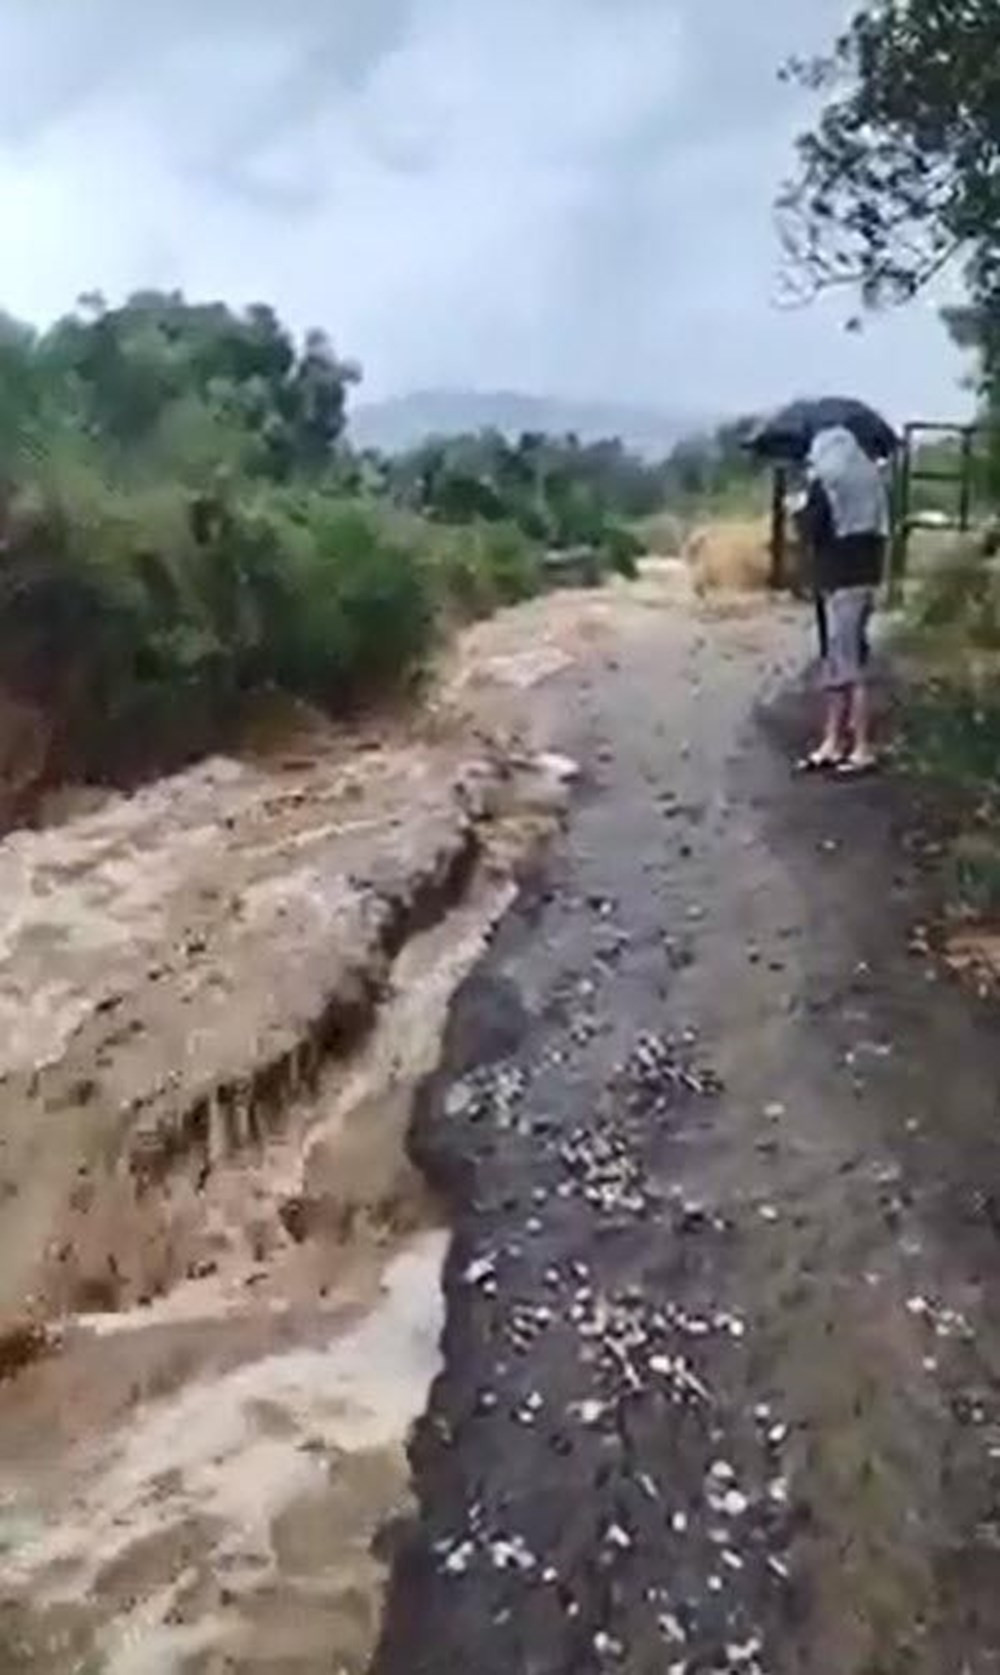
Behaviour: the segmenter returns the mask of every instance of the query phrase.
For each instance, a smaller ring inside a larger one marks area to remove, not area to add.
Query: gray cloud
[[[840,303],[789,316],[773,308],[777,254],[771,206],[805,107],[776,81],[781,58],[829,40],[843,15],[844,0],[770,0],[759,12],[740,0],[220,0],[8,0],[0,14],[0,185],[5,205],[3,305],[38,318],[61,309],[82,289],[180,283],[192,292],[272,299],[296,324],[321,323],[365,363],[372,393],[426,384],[499,385],[587,396],[606,393],[704,412],[763,405],[797,388],[854,387],[900,413],[960,408],[954,359],[929,306],[878,324],[859,339],[843,336]]]

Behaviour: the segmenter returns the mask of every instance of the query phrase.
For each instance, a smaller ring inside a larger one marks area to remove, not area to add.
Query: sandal
[[[826,754],[820,748],[801,758],[796,762],[794,772],[804,775],[839,771],[845,759],[841,757],[834,757]]]
[[[858,758],[853,756],[849,756],[838,763],[835,770],[838,777],[847,778],[856,778],[869,776],[877,772],[879,767],[878,759],[874,756]]]

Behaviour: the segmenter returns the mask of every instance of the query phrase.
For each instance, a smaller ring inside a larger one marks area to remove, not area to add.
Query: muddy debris
[[[0,1330],[0,1385],[13,1379],[40,1360],[57,1352],[61,1341],[61,1335],[55,1327],[30,1320],[13,1321]]]

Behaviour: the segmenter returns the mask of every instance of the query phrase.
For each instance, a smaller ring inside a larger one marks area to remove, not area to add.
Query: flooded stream
[[[87,1643],[99,1650],[107,1675],[164,1675],[216,1667],[211,1654],[236,1656],[244,1668],[281,1656],[315,1669],[362,1668],[376,1627],[381,1570],[369,1549],[383,1519],[406,1501],[405,1439],[437,1371],[443,1309],[439,1279],[447,1243],[443,1231],[419,1234],[387,1267],[378,1304],[349,1329],[260,1358],[138,1411],[127,1427],[87,1448],[50,1504],[10,1496],[0,1521],[5,1589],[32,1601],[21,1643],[9,1642],[4,1668],[75,1669]]]
[[[449,1238],[405,1149],[415,1091],[436,1066],[452,997],[513,897],[510,881],[483,878],[459,907],[402,949],[378,1026],[349,1060],[326,1071],[317,1095],[289,1113],[284,1132],[268,1146],[234,1159],[212,1192],[218,1255],[208,1274],[187,1279],[144,1308],[73,1318],[62,1325],[58,1350],[0,1391],[6,1458],[0,1482],[0,1667],[54,1675],[207,1675],[226,1669],[363,1670],[377,1636],[386,1573],[374,1550],[380,1529],[408,1508],[407,1438],[437,1372],[443,1319],[441,1275]],[[250,1224],[270,1231],[254,1250]]]
[[[449,666],[430,709],[376,737],[342,738],[323,727],[241,762],[214,761],[41,832],[13,833],[0,847],[0,876],[10,885],[0,917],[0,1015],[8,1024],[0,1083],[0,1669],[7,1675],[217,1675],[235,1670],[304,1675],[368,1669],[382,1617],[388,1567],[380,1534],[412,1508],[406,1444],[437,1372],[448,1229],[406,1146],[416,1094],[437,1068],[453,998],[518,893],[516,881],[565,808],[573,764],[536,752],[524,698],[576,655],[581,605],[529,631],[503,620],[477,628]]]

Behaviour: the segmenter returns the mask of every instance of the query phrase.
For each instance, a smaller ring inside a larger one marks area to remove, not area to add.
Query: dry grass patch
[[[695,529],[685,544],[683,555],[690,568],[695,589],[699,596],[720,592],[759,592],[767,589],[771,566],[769,527],[765,519],[734,519],[709,522]]]

